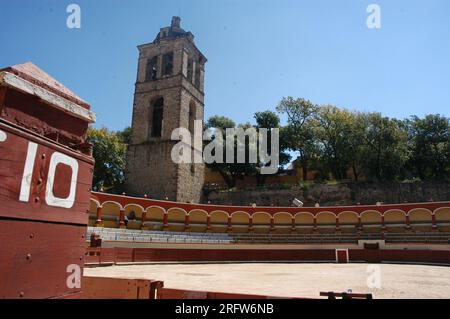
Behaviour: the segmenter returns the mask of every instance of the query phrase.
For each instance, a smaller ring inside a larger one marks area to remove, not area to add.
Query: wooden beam
[[[84,120],[90,123],[94,123],[96,119],[95,114],[89,110],[64,98],[57,95],[43,88],[25,80],[9,72],[0,72],[0,86],[7,87],[32,95],[37,97],[49,105],[71,115]]]

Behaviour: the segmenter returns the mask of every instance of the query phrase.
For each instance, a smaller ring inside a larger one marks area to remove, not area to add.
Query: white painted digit
[[[73,206],[75,199],[77,182],[78,170],[78,162],[74,159],[61,153],[55,152],[52,156],[50,162],[49,171],[47,179],[46,194],[46,203],[51,206],[66,208],[70,208]],[[56,173],[56,169],[58,164],[63,164],[67,165],[71,168],[72,172],[70,186],[70,190],[69,195],[65,198],[59,198],[54,195],[53,190],[54,181]]]
[[[23,202],[28,202],[29,200],[30,192],[32,177],[34,166],[35,159],[37,151],[37,143],[29,142],[28,146],[27,155],[25,163],[20,192],[19,200]]]
[[[45,199],[47,204],[55,207],[72,208],[75,200],[78,172],[78,162],[74,159],[61,153],[56,152],[52,154],[47,179]],[[21,184],[19,199],[22,202],[29,202],[31,189],[31,185],[34,168],[38,145],[32,142],[29,142],[27,152]],[[53,190],[54,181],[58,164],[64,164],[70,167],[72,172],[71,177],[69,195],[65,198],[60,198],[54,195]],[[0,131],[0,142],[6,141],[6,134],[2,131]]]

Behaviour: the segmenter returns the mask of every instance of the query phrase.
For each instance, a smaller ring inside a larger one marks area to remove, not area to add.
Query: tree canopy
[[[308,101],[303,99],[284,98],[276,109],[283,114],[287,114],[287,125],[282,128],[282,142],[286,148],[300,153],[299,160],[305,173],[308,167],[316,170],[322,179],[335,179],[339,180],[349,178],[348,173],[352,172],[356,181],[363,174],[367,180],[379,181],[413,179],[429,180],[446,179],[450,178],[450,130],[449,119],[440,115],[428,115],[422,118],[416,116],[403,120],[387,117],[375,112],[354,112],[331,105],[315,105]]]
[[[88,131],[88,142],[93,145],[93,156],[95,160],[93,182],[93,189],[116,193],[123,191],[124,175],[126,150],[131,136],[131,128],[126,128],[125,130],[116,132],[110,131],[106,128],[96,129],[91,127]]]

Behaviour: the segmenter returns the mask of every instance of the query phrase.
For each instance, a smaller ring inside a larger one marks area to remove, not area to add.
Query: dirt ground
[[[320,291],[346,292],[350,289],[356,293],[372,293],[375,298],[450,298],[450,267],[438,266],[386,264],[329,264],[253,263],[241,264],[163,264],[127,265],[92,268],[85,268],[84,274],[90,276],[155,279],[164,281],[165,287],[193,290],[213,291],[256,294],[278,296],[307,297],[318,298]]]

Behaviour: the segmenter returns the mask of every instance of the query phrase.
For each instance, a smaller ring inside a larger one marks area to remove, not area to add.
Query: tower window
[[[173,71],[173,52],[165,54],[164,54],[162,59],[163,69],[163,75],[171,75]]]
[[[195,75],[195,86],[198,87],[200,86],[200,63],[198,63],[196,64]]]
[[[157,76],[157,56],[156,56],[147,61],[146,74],[146,81],[151,81],[156,80]]]
[[[192,82],[193,76],[193,60],[191,59],[188,60],[187,71],[187,79]]]
[[[192,135],[194,132],[194,125],[196,117],[196,107],[195,102],[191,101],[189,105],[189,123],[188,128]]]
[[[152,124],[151,137],[161,137],[162,133],[163,112],[164,99],[163,98],[159,98],[153,102],[152,105],[153,110],[152,115]]]

